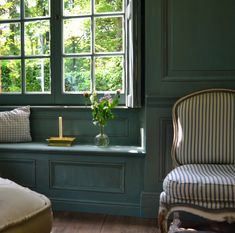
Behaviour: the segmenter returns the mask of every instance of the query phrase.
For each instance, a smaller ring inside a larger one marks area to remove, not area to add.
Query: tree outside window
[[[125,92],[126,58],[126,35],[125,22],[126,18],[125,11],[125,0],[60,0],[63,2],[52,0],[0,0],[0,94],[20,94],[24,95],[33,94],[52,94],[56,91],[52,84],[53,82],[61,82],[61,91],[64,95],[95,91],[99,93],[108,92],[112,93],[119,89]],[[59,59],[62,68],[61,77],[57,77],[51,68],[54,59]],[[59,24],[61,37],[58,41],[54,38],[53,30],[54,24]],[[55,47],[52,43],[61,43],[57,45],[58,51],[50,50]],[[59,9],[57,4],[60,4],[63,9]]]

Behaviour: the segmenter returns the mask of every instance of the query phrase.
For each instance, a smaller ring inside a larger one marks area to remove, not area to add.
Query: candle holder
[[[72,145],[72,144],[75,140],[77,138],[71,137],[63,137],[63,122],[62,122],[63,120],[61,116],[58,118],[59,122],[59,137],[50,137],[49,139],[45,139],[48,141],[48,145],[51,146],[67,146],[67,147]]]
[[[72,145],[72,144],[75,140],[77,138],[71,137],[50,137],[49,139],[45,139],[48,141],[48,146],[64,146],[68,147]]]

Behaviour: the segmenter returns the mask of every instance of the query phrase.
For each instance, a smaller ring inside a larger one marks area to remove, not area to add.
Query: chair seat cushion
[[[37,193],[21,186],[9,180],[4,179],[0,178],[0,232],[9,233],[49,233],[51,229],[52,223],[51,205],[49,199],[43,195]]]
[[[235,207],[235,201],[222,201],[218,202],[212,201],[205,201],[191,200],[179,199],[173,198],[169,196],[163,191],[160,195],[160,205],[175,206],[184,206],[182,207],[188,206],[205,209],[216,210],[226,210],[230,211],[231,209],[234,213]]]
[[[234,202],[235,198],[235,165],[227,165],[205,164],[189,164],[180,166],[171,171],[166,177],[163,183],[163,188],[166,196],[170,197],[174,199],[183,200],[199,201],[206,202]]]

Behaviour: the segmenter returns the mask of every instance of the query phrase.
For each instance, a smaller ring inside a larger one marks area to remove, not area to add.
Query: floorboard
[[[121,216],[116,216],[101,214],[86,213],[70,212],[55,212],[54,215],[53,227],[51,233],[160,233],[156,223],[156,219],[150,219],[133,217]],[[217,233],[235,233],[235,223],[231,224],[222,223],[207,221],[202,223],[192,222],[184,222],[181,227],[197,229],[199,232],[202,231],[204,232],[209,231]]]
[[[85,213],[54,212],[54,218],[53,227],[51,233],[159,233],[156,223],[156,220],[152,219],[148,219],[133,217],[113,216],[109,215]]]

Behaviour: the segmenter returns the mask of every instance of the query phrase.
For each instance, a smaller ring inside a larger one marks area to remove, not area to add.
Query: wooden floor
[[[54,219],[53,228],[51,233],[159,233],[156,223],[156,220],[152,219],[147,219],[132,217],[114,216],[99,214],[76,213],[60,212],[56,212],[54,215]]]
[[[154,219],[148,219],[133,217],[114,216],[101,214],[61,212],[54,212],[54,219],[53,228],[51,233],[160,233],[157,227],[156,220]],[[219,223],[207,221],[203,223],[190,222],[184,223],[182,227],[198,229],[200,233],[200,231],[207,231],[219,233],[235,233],[235,223],[231,224]]]

